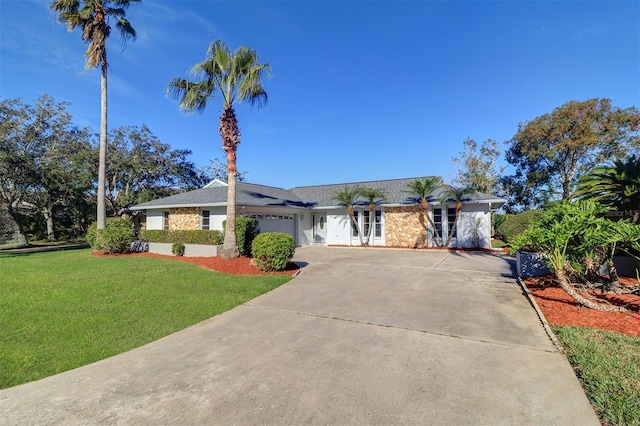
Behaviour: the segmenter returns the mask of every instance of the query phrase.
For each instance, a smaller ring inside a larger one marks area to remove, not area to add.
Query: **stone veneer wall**
[[[200,228],[200,212],[198,207],[190,207],[186,208],[175,208],[169,209],[169,230],[196,230]]]
[[[421,247],[426,236],[426,232],[420,221],[421,210],[420,206],[408,206],[404,207],[389,207],[385,208],[385,245],[389,246],[404,247]]]

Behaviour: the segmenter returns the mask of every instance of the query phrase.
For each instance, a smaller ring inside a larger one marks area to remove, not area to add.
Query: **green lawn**
[[[93,362],[145,344],[230,309],[261,294],[269,291],[290,280],[290,276],[237,276],[218,273],[175,260],[125,256],[105,258],[92,257],[89,250],[66,251],[25,254],[0,253],[0,389],[34,380]]]
[[[581,383],[602,424],[609,425],[640,425],[640,338],[635,338],[622,334],[581,327],[571,327],[567,326],[553,328],[563,345]]]

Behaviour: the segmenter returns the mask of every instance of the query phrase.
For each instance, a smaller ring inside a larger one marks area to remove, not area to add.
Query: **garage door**
[[[295,224],[294,215],[270,214],[245,214],[245,216],[252,217],[258,220],[261,232],[280,232],[289,234],[295,237]]]

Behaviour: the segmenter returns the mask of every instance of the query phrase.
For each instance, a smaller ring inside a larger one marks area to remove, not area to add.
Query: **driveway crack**
[[[523,345],[503,343],[489,340],[472,338],[448,333],[443,333],[400,326],[350,319],[313,313],[255,305],[248,302],[243,304],[244,306],[266,310],[280,312],[290,313],[298,315],[338,321],[384,328],[394,329],[432,335],[457,339],[462,340],[507,347],[518,347],[546,353],[557,353],[558,351],[551,349],[544,349]]]

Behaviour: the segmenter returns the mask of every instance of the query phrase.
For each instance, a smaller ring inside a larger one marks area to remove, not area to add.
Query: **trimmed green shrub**
[[[130,220],[118,217],[106,219],[105,229],[97,230],[97,222],[92,223],[88,229],[86,237],[87,241],[94,250],[111,254],[116,253],[124,253],[130,251],[131,244],[134,240],[133,224]]]
[[[223,235],[221,231],[217,230],[174,230],[170,231],[166,230],[140,230],[140,238],[142,241],[158,243],[173,243],[178,242],[184,244],[219,245],[223,243]]]
[[[505,220],[495,230],[496,237],[507,243],[511,243],[516,236],[522,233],[529,228],[531,224],[537,220],[542,215],[543,211],[541,210],[530,210],[517,214],[507,214]]]
[[[259,223],[255,218],[243,217],[236,217],[236,243],[242,256],[250,256],[252,252],[252,244],[257,235],[260,233]],[[223,223],[223,229],[226,229],[226,219]]]
[[[293,236],[284,233],[274,232],[260,233],[253,241],[252,250],[252,255],[257,266],[264,271],[279,271],[285,268],[295,252],[295,242]]]
[[[508,215],[499,213],[493,213],[491,217],[492,227],[492,237],[497,237],[498,235],[498,231],[497,231],[505,221]]]
[[[173,243],[171,251],[174,255],[179,256],[183,256],[185,251],[185,245],[179,242],[175,242],[177,243]]]

